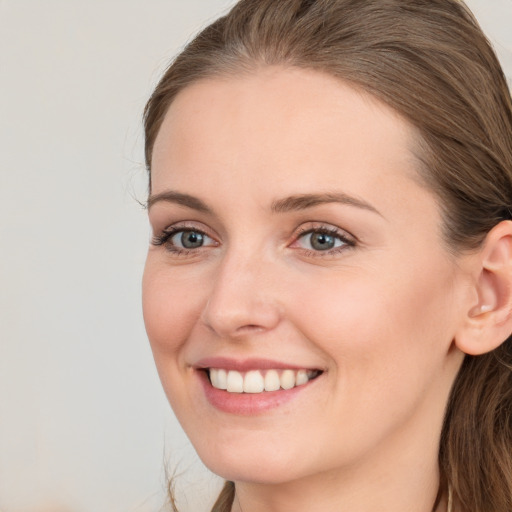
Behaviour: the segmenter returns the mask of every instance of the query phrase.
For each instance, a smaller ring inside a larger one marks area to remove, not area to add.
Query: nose
[[[275,265],[255,255],[239,254],[234,254],[226,256],[217,269],[211,285],[210,293],[202,313],[202,322],[218,336],[227,339],[237,339],[247,335],[269,331],[276,327],[280,323],[282,309],[278,302],[277,292],[278,282],[275,275]]]

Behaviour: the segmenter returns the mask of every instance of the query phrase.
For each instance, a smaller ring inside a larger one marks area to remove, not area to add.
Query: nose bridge
[[[280,315],[275,287],[275,282],[272,278],[273,266],[265,257],[262,249],[244,247],[233,247],[227,250],[225,255],[217,268],[203,314],[203,320],[208,327],[222,337],[234,338],[246,333],[271,329],[276,326],[279,321]]]

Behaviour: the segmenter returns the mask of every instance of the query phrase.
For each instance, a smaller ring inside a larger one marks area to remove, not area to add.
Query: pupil
[[[328,250],[334,247],[335,243],[334,236],[323,233],[313,233],[311,236],[311,245],[314,249],[319,250]]]
[[[202,246],[203,242],[203,234],[196,232],[184,232],[181,237],[181,242],[184,248],[190,249],[195,248]]]

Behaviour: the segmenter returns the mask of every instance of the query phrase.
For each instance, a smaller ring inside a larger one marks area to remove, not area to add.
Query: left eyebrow
[[[304,210],[313,207],[323,204],[334,203],[339,203],[373,212],[384,218],[382,214],[373,206],[369,203],[359,198],[351,196],[341,192],[336,193],[314,194],[295,195],[282,199],[277,200],[272,203],[271,210],[276,213],[282,213],[292,211]]]

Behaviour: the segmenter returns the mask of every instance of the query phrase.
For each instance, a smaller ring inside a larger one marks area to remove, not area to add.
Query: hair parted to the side
[[[261,66],[299,67],[326,73],[373,95],[396,110],[418,130],[416,157],[420,163],[418,171],[422,180],[438,197],[443,214],[445,242],[454,253],[477,248],[490,230],[502,220],[512,218],[512,102],[506,80],[493,50],[467,7],[460,0],[240,0],[229,13],[204,29],[172,63],[157,86],[145,109],[146,163],[150,172],[153,146],[165,114],[176,95],[187,86],[201,79],[255,72]],[[447,409],[440,447],[441,486],[452,488],[456,510],[463,512],[510,512],[512,508],[512,341],[510,337],[500,348],[481,356],[467,356],[455,382]],[[215,512],[230,511],[234,495],[234,485],[228,482],[214,508]]]

